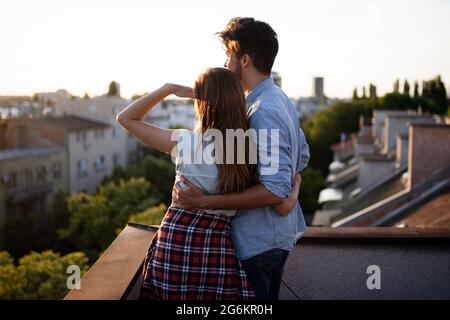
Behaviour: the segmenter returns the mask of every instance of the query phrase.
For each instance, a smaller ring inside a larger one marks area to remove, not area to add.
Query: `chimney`
[[[371,154],[375,153],[375,149],[374,140],[372,134],[372,128],[371,119],[361,115],[359,121],[359,125],[360,129],[356,136],[355,141],[355,155],[360,156],[366,154]]]
[[[364,155],[360,157],[359,165],[358,184],[361,189],[365,191],[370,189],[394,174],[395,172],[395,161],[386,156],[377,154],[373,154],[371,155]]]
[[[450,124],[413,124],[409,126],[409,150],[408,163],[409,185],[410,189],[416,188],[419,184],[438,171],[450,165]]]
[[[399,115],[395,114],[393,115],[388,115],[385,120],[384,133],[384,140],[382,153],[387,154],[392,151],[396,149],[397,134],[408,134],[408,124],[415,123],[433,124],[435,121],[432,116],[425,115],[421,116],[415,115]]]
[[[408,140],[408,134],[399,133],[397,134],[396,151],[396,163],[398,167],[402,168],[407,166],[408,162],[408,149],[409,145]]]
[[[376,110],[373,113],[374,122],[373,120],[372,134],[375,140],[375,144],[381,148],[382,149],[383,148],[384,138],[384,126],[385,120],[388,115],[406,115],[409,113],[405,111],[396,111],[380,110]]]

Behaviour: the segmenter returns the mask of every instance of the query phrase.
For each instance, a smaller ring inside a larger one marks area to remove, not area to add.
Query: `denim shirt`
[[[257,135],[258,153],[258,166],[259,182],[275,196],[285,198],[291,190],[294,177],[296,173],[302,170],[307,166],[309,159],[309,149],[303,132],[300,128],[297,114],[291,101],[279,87],[275,85],[271,77],[263,81],[247,95],[247,116],[250,122],[250,127],[258,132],[259,129],[265,129],[269,131],[266,136]],[[236,216],[232,219],[231,228],[233,241],[237,257],[242,261],[274,248],[289,250],[293,249],[297,241],[306,230],[306,225],[300,205],[297,200],[295,208],[285,217],[279,216],[273,208],[267,207],[244,210],[239,210]],[[261,161],[262,154],[277,155],[278,148],[278,154],[276,163],[264,164],[268,161]],[[278,140],[275,135],[272,140],[271,129],[278,129]],[[267,142],[267,148],[260,148],[263,137]],[[268,170],[269,167],[276,167],[276,170]]]

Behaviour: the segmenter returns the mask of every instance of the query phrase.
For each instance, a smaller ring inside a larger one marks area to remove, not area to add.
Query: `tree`
[[[320,170],[324,176],[328,173],[328,166],[332,159],[332,153],[330,149],[331,145],[339,141],[341,133],[352,133],[359,130],[359,119],[360,115],[370,115],[377,103],[376,101],[368,100],[360,100],[351,102],[339,102],[324,110],[315,114],[303,123],[302,127],[304,131],[311,150],[311,157],[309,166]]]
[[[369,86],[369,95],[370,99],[376,99],[377,97],[377,89],[375,85],[371,84]]]
[[[421,101],[424,111],[428,111],[432,113],[442,114],[446,113],[448,107],[448,103],[447,94],[444,83],[442,81],[440,75],[428,81],[423,81],[422,96],[423,100]]]
[[[131,99],[133,100],[133,101],[138,99],[148,94],[149,93],[146,93],[142,94],[134,94]]]
[[[61,242],[71,251],[79,250],[84,252],[92,259],[96,259],[99,254],[108,247],[117,235],[124,227],[128,221],[130,215],[144,210],[152,206],[156,203],[156,199],[149,196],[148,190],[151,184],[142,177],[140,178],[132,178],[128,180],[120,180],[117,182],[109,182],[99,188],[99,192],[95,195],[89,195],[82,193],[75,194],[69,197],[68,201],[69,219],[68,226],[57,231]]]
[[[353,100],[357,100],[359,99],[358,95],[358,91],[356,86],[353,90],[353,94],[352,98]]]
[[[299,195],[299,202],[306,217],[310,218],[319,207],[317,200],[320,192],[325,186],[325,180],[323,175],[320,170],[315,169],[311,167],[308,167],[301,173],[302,177],[302,183]]]
[[[129,220],[130,215],[144,210],[156,204],[157,199],[148,195],[148,191],[151,187],[152,184],[148,181],[141,177],[142,178],[132,178],[126,181],[121,179],[117,184],[112,182],[105,185],[100,186],[99,192],[98,194],[108,200],[108,206],[112,219],[112,223],[116,228],[120,232]]]
[[[167,207],[165,204],[161,204],[158,206],[151,207],[144,211],[139,213],[134,214],[130,216],[129,221],[130,222],[138,223],[148,225],[160,225],[167,211]]]
[[[67,207],[66,194],[59,190],[54,197],[52,203],[44,214],[37,215],[35,212],[21,212],[8,218],[6,225],[0,234],[0,250],[7,250],[12,256],[17,258],[29,253],[31,250],[36,251],[42,251],[48,249],[52,249],[59,252],[67,253],[65,244],[61,242],[56,231],[61,228],[67,227],[69,219],[69,212]]]
[[[382,98],[382,102],[381,104],[384,109],[391,110],[405,110],[412,109],[414,108],[414,104],[412,99],[409,95],[405,95],[397,93],[388,93]]]
[[[366,88],[367,87],[363,86],[363,90],[362,99],[366,99],[367,98],[366,93]]]
[[[404,83],[403,94],[409,96],[410,94],[410,86],[407,80],[406,79]]]
[[[393,94],[394,93],[398,94],[400,93],[399,91],[400,87],[400,83],[398,79],[397,79],[394,84]]]
[[[119,167],[114,170],[112,176],[105,178],[102,182],[102,184],[112,181],[117,183],[122,179],[128,180],[132,177],[144,177],[146,181],[152,182],[147,195],[157,201],[154,203],[165,203],[168,207],[171,203],[171,193],[175,176],[175,166],[171,159],[171,156],[150,148],[143,148],[144,154],[140,162],[132,166],[126,171]]]
[[[108,93],[107,91],[107,96],[116,96],[120,97],[120,91],[119,84],[117,82],[113,81],[109,84]]]
[[[419,96],[419,85],[417,81],[415,81],[414,84],[414,91],[413,96],[416,100]]]
[[[71,196],[68,201],[68,205],[70,214],[70,218],[68,227],[58,231],[60,238],[70,250],[78,250],[86,253],[91,259],[95,259],[102,251],[111,243],[115,236],[115,226],[112,226],[110,212],[108,206],[107,199],[102,196],[98,195],[93,196],[82,193],[78,193]]]
[[[17,266],[15,265],[11,256],[6,252],[0,252],[0,300],[7,299],[43,299],[47,300],[52,299],[61,299],[68,293],[67,282],[67,268],[71,265],[75,265],[79,267],[82,275],[86,272],[89,266],[87,257],[82,252],[75,252],[63,256],[52,251],[45,251],[41,253],[34,252],[21,258]]]

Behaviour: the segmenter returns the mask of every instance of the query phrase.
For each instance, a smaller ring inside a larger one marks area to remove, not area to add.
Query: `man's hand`
[[[172,206],[188,210],[197,210],[204,209],[205,203],[206,205],[207,195],[203,191],[191,183],[185,178],[181,176],[180,182],[174,184],[172,192]],[[188,187],[181,188],[181,183],[182,183]]]
[[[296,205],[300,189],[301,183],[301,176],[299,172],[295,177],[293,187],[290,192],[287,198],[283,200],[283,202],[278,205],[274,207],[275,211],[281,216],[287,216],[293,209]]]

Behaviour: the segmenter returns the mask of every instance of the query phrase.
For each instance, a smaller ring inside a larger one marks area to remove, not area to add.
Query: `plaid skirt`
[[[230,231],[230,222],[231,218],[224,215],[209,214],[203,211],[189,211],[178,208],[170,207],[153,239],[144,262],[143,281],[141,286],[140,299],[172,300],[245,300],[254,299],[254,294],[241,263],[235,254]]]

